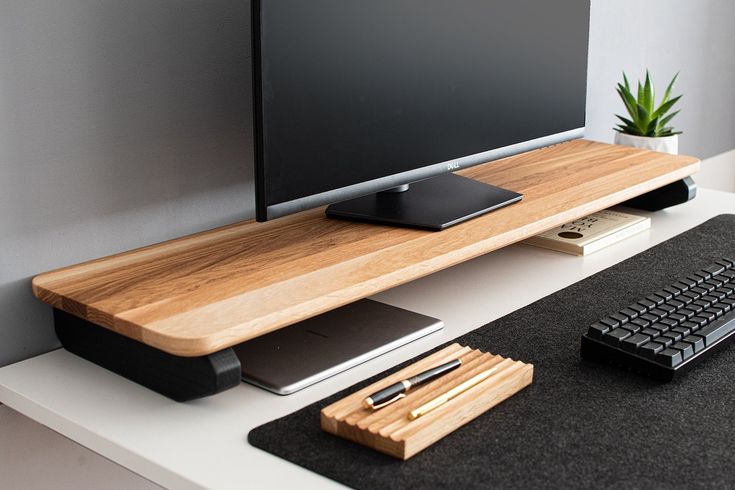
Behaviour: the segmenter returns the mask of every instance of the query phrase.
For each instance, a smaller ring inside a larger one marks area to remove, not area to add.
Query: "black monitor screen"
[[[259,209],[345,187],[565,131],[584,127],[589,13],[589,0],[262,0],[256,8],[256,102],[259,153],[258,162]]]

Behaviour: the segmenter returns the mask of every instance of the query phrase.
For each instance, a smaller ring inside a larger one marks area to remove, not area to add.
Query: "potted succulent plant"
[[[673,127],[669,126],[670,121],[681,111],[669,112],[682,96],[671,97],[672,90],[679,73],[672,78],[658,106],[655,102],[655,91],[651,77],[647,70],[644,84],[638,81],[637,96],[633,95],[627,76],[623,73],[624,83],[618,83],[617,90],[627,110],[629,117],[617,116],[621,122],[616,128],[615,143],[618,144],[674,154],[678,154],[678,135],[682,131],[675,131]]]

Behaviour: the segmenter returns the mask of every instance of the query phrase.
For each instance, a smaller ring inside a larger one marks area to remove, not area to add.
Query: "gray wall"
[[[1,0],[0,5],[0,313],[0,366],[56,347],[49,310],[30,294],[30,277],[40,272],[253,216],[252,159],[248,2],[244,0],[64,0]],[[677,70],[682,70],[680,90],[686,93],[685,110],[676,123],[683,130],[682,151],[706,157],[735,147],[735,46],[732,23],[735,18],[735,3],[728,0],[593,0],[589,97],[589,137],[611,141],[614,112],[621,109],[613,89],[622,68],[638,76],[649,66],[662,84]]]

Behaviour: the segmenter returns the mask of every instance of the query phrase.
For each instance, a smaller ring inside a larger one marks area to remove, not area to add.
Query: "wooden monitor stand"
[[[699,169],[698,159],[582,140],[577,140],[473,167],[459,174],[524,194],[523,201],[439,232],[400,228],[328,219],[319,208],[265,223],[247,221],[42,274],[33,279],[33,294],[56,309],[68,313],[57,317],[82,319],[84,328],[103,327],[117,335],[109,338],[126,342],[124,348],[100,348],[93,361],[118,372],[124,351],[136,350],[183,358],[182,364],[199,366],[198,379],[205,379],[177,398],[183,399],[201,396],[232,386],[235,361],[232,346],[519,241],[569,221],[628,200],[691,175]],[[158,366],[145,367],[151,356],[127,356],[134,367],[121,374],[145,384],[141,377]]]

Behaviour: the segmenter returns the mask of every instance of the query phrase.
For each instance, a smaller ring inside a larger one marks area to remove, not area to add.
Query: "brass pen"
[[[433,399],[417,408],[409,412],[408,417],[410,420],[414,420],[432,411],[441,406],[480,383],[495,373],[499,366],[499,364],[491,368],[478,374],[453,388],[438,397]]]

